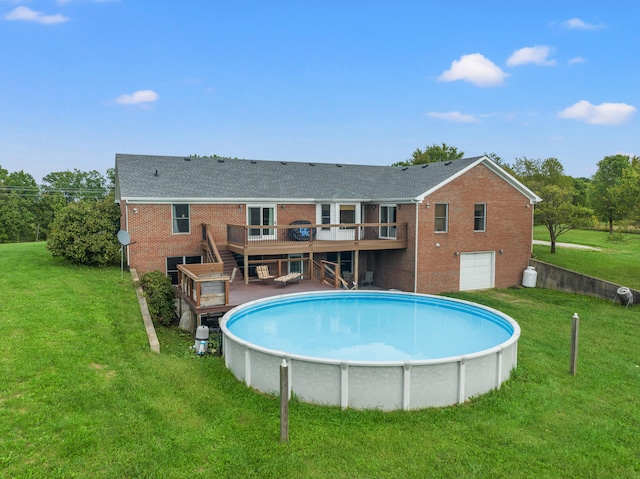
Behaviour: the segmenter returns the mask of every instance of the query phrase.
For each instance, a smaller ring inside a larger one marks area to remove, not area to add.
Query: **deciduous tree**
[[[615,221],[621,220],[629,217],[630,213],[628,203],[623,195],[623,191],[620,187],[625,171],[631,166],[630,157],[625,155],[614,155],[606,157],[597,164],[598,170],[594,175],[590,186],[589,195],[590,204],[593,209],[601,220],[607,222],[609,227],[609,233],[613,234],[613,225]]]
[[[574,204],[574,199],[576,192],[573,186],[573,178],[564,174],[564,169],[560,161],[555,158],[548,158],[544,160],[523,158],[516,159],[512,169],[520,180],[539,195],[543,201],[536,205],[534,220],[536,224],[544,225],[549,232],[551,245],[551,253],[556,253],[556,239],[562,234],[574,228],[590,225],[592,211],[585,207]]]
[[[404,161],[397,162],[391,165],[393,166],[409,166],[428,163],[454,160],[463,158],[464,152],[459,150],[455,147],[443,143],[440,145],[435,144],[426,147],[422,151],[419,147],[413,152],[411,158]]]
[[[71,171],[52,172],[43,178],[42,186],[43,192],[51,193],[56,192],[64,194],[67,203],[84,199],[89,199],[104,198],[108,193],[110,180],[101,175],[97,170],[85,171],[75,169]]]

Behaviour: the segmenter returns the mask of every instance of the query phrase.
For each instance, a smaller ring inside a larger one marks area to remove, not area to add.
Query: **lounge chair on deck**
[[[283,285],[285,287],[287,283],[292,282],[298,282],[302,276],[302,274],[298,272],[294,272],[275,278],[274,279],[274,286],[278,284],[279,283]]]
[[[264,281],[276,278],[275,277],[274,275],[270,274],[268,267],[268,265],[260,265],[256,267],[256,272],[260,281]]]
[[[363,281],[361,283],[362,286],[369,285],[367,286],[372,286],[373,284],[373,272],[371,271],[366,271],[365,274]]]

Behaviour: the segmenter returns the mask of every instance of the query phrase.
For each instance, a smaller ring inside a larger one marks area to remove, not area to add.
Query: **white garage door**
[[[461,253],[460,258],[460,291],[464,291],[480,289],[485,289],[494,287],[494,252],[484,252],[482,253]]]

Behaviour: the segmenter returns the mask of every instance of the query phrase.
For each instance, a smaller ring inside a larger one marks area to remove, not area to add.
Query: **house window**
[[[172,284],[178,284],[178,270],[177,266],[180,264],[199,264],[203,261],[201,256],[175,256],[173,257],[166,257],[166,271],[167,275],[171,278]]]
[[[435,206],[435,232],[448,232],[448,204],[444,203],[436,203]]]
[[[321,207],[321,224],[331,224],[331,205],[329,204],[322,204]],[[329,229],[327,228],[322,228],[325,229]]]
[[[396,223],[396,206],[386,205],[380,205],[380,214],[379,223]],[[379,234],[380,238],[395,239],[396,237],[396,226],[386,225],[380,226],[380,232]]]
[[[190,222],[189,213],[190,213],[188,204],[172,204],[172,216],[173,232],[174,234],[183,233],[190,233]]]
[[[486,227],[486,204],[474,204],[474,231],[479,232],[485,231]]]
[[[300,259],[300,261],[289,261],[288,264],[288,273],[303,273],[303,261],[302,263],[303,254],[289,254],[288,257],[290,260],[293,259]]]
[[[339,224],[354,224],[356,221],[356,205],[346,205],[340,204],[340,211]]]
[[[275,206],[270,206],[256,205],[256,206],[247,206],[248,221],[247,225],[254,226],[275,226]],[[276,235],[274,228],[249,228],[249,238],[253,240],[262,239],[275,239]]]

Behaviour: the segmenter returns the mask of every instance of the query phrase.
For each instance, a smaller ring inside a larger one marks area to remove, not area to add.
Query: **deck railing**
[[[203,247],[204,252],[205,250],[206,259],[205,263],[221,263],[223,262],[215,242],[209,229],[206,224],[202,224],[202,238],[203,244],[207,247]]]
[[[260,226],[227,224],[227,240],[229,244],[246,246],[255,245],[284,246],[293,242],[299,243],[306,242],[312,245],[317,242],[338,241],[352,241],[375,240],[379,241],[392,240],[407,241],[407,223],[362,223],[360,224],[305,224]]]

